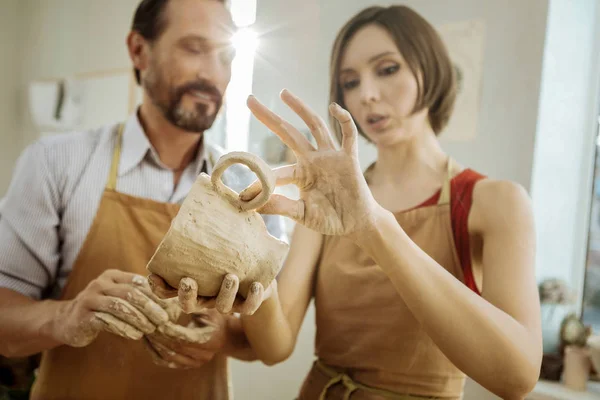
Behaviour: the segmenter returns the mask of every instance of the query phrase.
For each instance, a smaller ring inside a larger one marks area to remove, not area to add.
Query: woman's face
[[[410,138],[420,124],[427,123],[427,108],[413,114],[418,95],[418,86],[417,79],[411,70],[388,32],[378,25],[372,24],[359,29],[350,40],[341,59],[339,79],[345,106],[366,136],[378,146],[392,145]]]

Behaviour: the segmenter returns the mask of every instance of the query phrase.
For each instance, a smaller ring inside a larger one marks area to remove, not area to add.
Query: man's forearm
[[[7,357],[24,357],[56,347],[62,344],[53,337],[53,331],[54,317],[64,302],[48,300],[44,301],[37,301],[9,289],[0,288],[0,355]]]

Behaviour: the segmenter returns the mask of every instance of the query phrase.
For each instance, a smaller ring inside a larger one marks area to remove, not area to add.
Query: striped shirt
[[[19,158],[12,181],[0,208],[0,287],[11,289],[36,299],[57,297],[64,286],[93,221],[107,182],[113,151],[116,143],[117,125],[110,125],[96,130],[64,134],[43,138],[28,147]],[[144,133],[138,117],[136,113],[127,120],[123,133],[122,150],[118,173],[117,191],[134,196],[146,198],[161,202],[182,203],[200,171],[210,173],[215,162],[224,152],[216,146],[204,141],[193,161],[185,169],[178,184],[174,187],[174,173],[163,164]],[[223,182],[238,191],[249,184],[253,176],[248,169],[240,165],[235,165],[224,171]],[[285,240],[283,220],[279,217],[263,216],[270,234]]]

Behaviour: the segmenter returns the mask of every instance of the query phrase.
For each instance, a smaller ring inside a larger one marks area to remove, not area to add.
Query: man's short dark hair
[[[137,32],[147,40],[151,42],[157,39],[162,33],[166,26],[165,9],[170,0],[142,0],[135,11],[131,30]],[[140,71],[134,68],[135,75],[137,83],[140,84],[141,80]],[[224,4],[226,0],[216,0]]]

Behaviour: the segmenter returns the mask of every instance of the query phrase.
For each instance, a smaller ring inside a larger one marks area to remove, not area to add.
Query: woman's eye
[[[359,82],[358,80],[352,80],[344,82],[341,85],[344,90],[349,90],[354,88],[358,86]]]
[[[382,75],[391,75],[395,73],[400,69],[399,65],[395,64],[397,65],[391,65],[380,69],[379,74]]]

